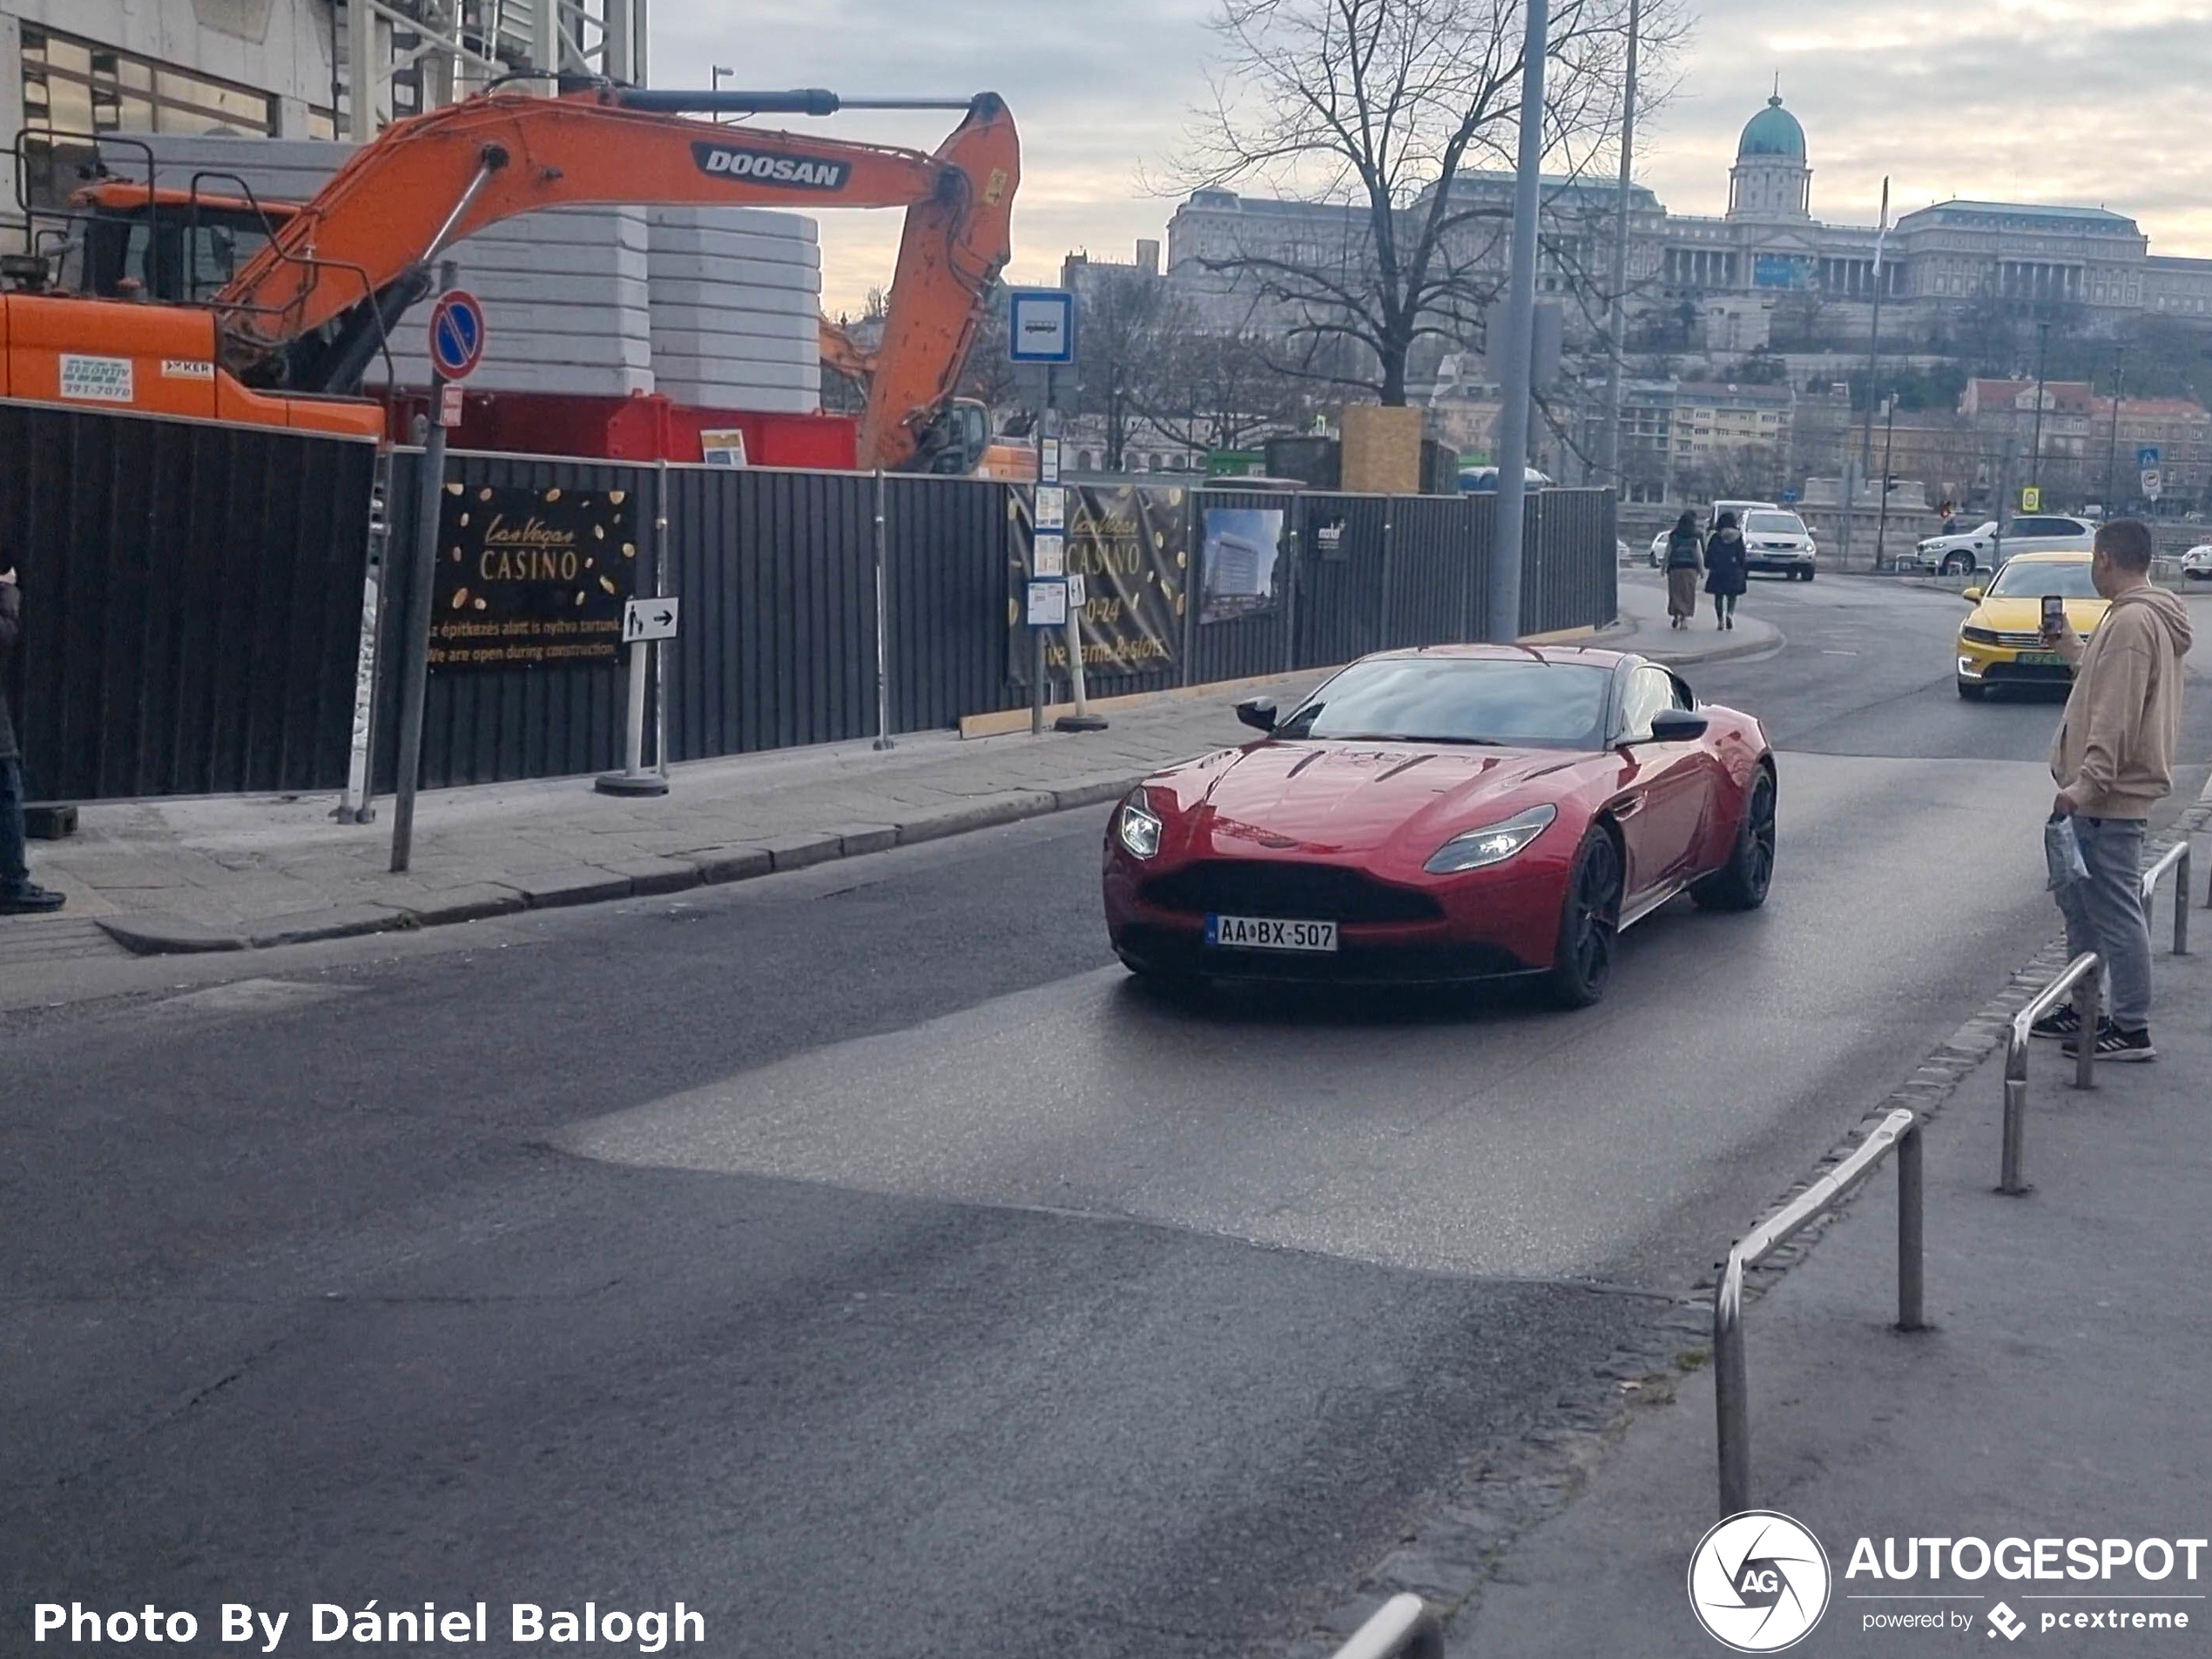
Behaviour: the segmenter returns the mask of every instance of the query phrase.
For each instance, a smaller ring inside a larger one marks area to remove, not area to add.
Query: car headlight
[[[1424,869],[1433,874],[1454,873],[1494,865],[1513,857],[1533,841],[1558,816],[1556,807],[1547,802],[1497,823],[1461,833],[1446,843],[1425,863]]]
[[[1150,811],[1145,792],[1140,787],[1126,799],[1116,813],[1116,836],[1123,848],[1138,860],[1150,860],[1158,853],[1163,827],[1161,819]]]
[[[1994,644],[1999,643],[2000,636],[1995,631],[1974,626],[1963,626],[1960,631],[1960,639],[1985,644]]]

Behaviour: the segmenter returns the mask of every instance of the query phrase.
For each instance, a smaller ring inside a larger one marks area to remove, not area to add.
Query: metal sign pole
[[[410,869],[415,807],[421,764],[438,529],[443,492],[447,437],[442,420],[444,389],[448,382],[433,358],[431,425],[427,435],[417,493],[417,518],[409,575],[408,632],[405,642],[390,871],[402,873]],[[456,287],[457,265],[446,260],[438,267],[437,291],[442,295]]]
[[[875,665],[878,731],[873,746],[876,751],[887,751],[895,746],[890,733],[889,690],[887,676],[887,613],[886,583],[887,543],[885,473],[879,466],[873,474],[873,562],[875,641]]]
[[[1541,169],[1543,149],[1544,87],[1548,18],[1548,0],[1527,0],[1521,77],[1521,105],[1514,210],[1502,352],[1494,355],[1501,367],[1502,407],[1498,420],[1496,518],[1488,582],[1488,640],[1511,644],[1520,635],[1522,579],[1523,509],[1532,389],[1535,267],[1538,252]]]
[[[668,466],[664,454],[658,460],[656,482],[655,558],[655,597],[665,597],[669,591],[669,516],[667,499]],[[669,776],[668,741],[667,650],[664,642],[654,643],[656,741],[655,752],[658,772],[664,785]]]

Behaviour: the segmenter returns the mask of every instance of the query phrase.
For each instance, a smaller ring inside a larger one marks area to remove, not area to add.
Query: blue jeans
[[[2151,1001],[2151,946],[2141,895],[2140,873],[2146,825],[2141,819],[2097,819],[2075,814],[2073,822],[2088,877],[2056,890],[2056,899],[2066,921],[2069,954],[2095,951],[2104,962],[2109,988],[2107,1012],[2116,1025],[2133,1030],[2147,1028]]]
[[[24,812],[24,786],[20,762],[14,759],[0,759],[0,894],[18,894],[30,885],[26,861]]]

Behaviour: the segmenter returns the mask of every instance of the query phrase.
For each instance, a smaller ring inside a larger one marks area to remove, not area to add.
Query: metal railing
[[[1403,1592],[1389,1600],[1338,1650],[1333,1659],[1444,1659],[1445,1649],[1440,1623],[1419,1595]]]
[[[2189,884],[2191,876],[2191,851],[2187,835],[2168,848],[2142,876],[2141,890],[2147,930],[2151,923],[2155,887],[2160,877],[2171,868],[2175,873],[2174,893],[2173,954],[2188,954]],[[2207,905],[2212,907],[2212,890],[2208,890]]]
[[[2067,968],[2013,1016],[2008,1033],[2003,1085],[2003,1136],[1999,1193],[2020,1197],[2033,1190],[2021,1177],[2028,1061],[2032,1025],[2057,1005],[2078,982],[2087,982],[2078,1009],[2080,1019],[2074,1085],[2080,1089],[2094,1089],[2095,1039],[2102,1020],[2102,963],[2096,953],[2085,953],[2071,961]]]
[[[1747,1384],[1740,1323],[1744,1272],[1849,1194],[1893,1148],[1898,1152],[1898,1329],[1908,1332],[1923,1330],[1923,1164],[1920,1126],[1913,1111],[1901,1108],[1892,1111],[1856,1150],[1808,1190],[1733,1246],[1715,1289],[1713,1329],[1720,1510],[1723,1519],[1751,1507]]]

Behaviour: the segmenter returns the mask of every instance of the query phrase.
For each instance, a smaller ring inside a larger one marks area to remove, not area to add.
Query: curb
[[[457,924],[529,910],[570,907],[718,886],[1097,805],[1119,798],[1157,767],[1082,775],[1046,788],[1006,792],[892,823],[849,824],[742,843],[715,844],[666,858],[637,860],[608,866],[580,864],[509,880],[460,885],[413,901],[365,900],[217,927],[149,910],[92,918],[103,931],[137,956],[158,956],[235,951]]]

